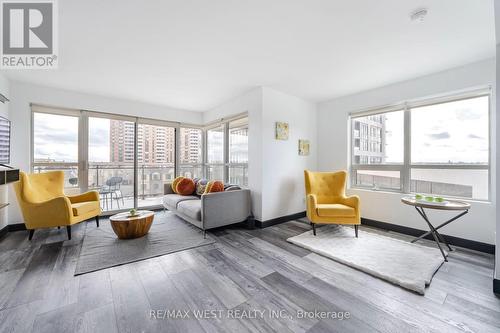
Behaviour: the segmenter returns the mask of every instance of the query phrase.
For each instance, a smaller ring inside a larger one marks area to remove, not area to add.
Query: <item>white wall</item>
[[[196,124],[202,124],[203,120],[202,113],[175,109],[161,106],[106,97],[86,94],[12,81],[10,85],[10,95],[9,112],[12,123],[11,152],[11,165],[29,172],[30,163],[31,115],[30,103],[34,103],[65,108],[89,110],[158,119]],[[15,198],[14,190],[9,192],[9,200],[12,204],[9,211],[9,224],[22,223],[22,217]]]
[[[263,173],[262,220],[267,220],[282,216],[298,213],[305,210],[304,169],[317,170],[317,140],[316,136],[317,116],[316,104],[301,99],[269,88],[263,87],[263,96],[262,139],[264,143],[262,150],[262,169],[266,171]],[[275,140],[275,125],[277,121],[287,122],[289,126],[289,140]],[[310,156],[298,156],[298,139],[305,139],[310,141]]]
[[[364,109],[391,104],[403,101],[439,95],[476,87],[482,87],[495,84],[495,59],[485,61],[468,65],[454,69],[380,88],[336,99],[319,104],[318,119],[318,166],[320,170],[336,170],[348,168],[348,113]],[[350,193],[359,195],[361,199],[363,217],[419,229],[425,229],[423,221],[412,208],[399,203],[402,194],[351,189]],[[446,234],[491,244],[495,243],[495,210],[496,190],[494,185],[491,190],[492,195],[491,202],[472,202],[472,207],[469,213],[458,221],[444,227],[442,231]],[[496,160],[496,135],[495,124],[496,116],[493,108],[491,116],[491,145],[492,161]],[[449,214],[432,212],[430,219],[445,219]],[[495,163],[492,163],[492,185],[496,182]]]
[[[316,105],[293,96],[265,87],[254,89],[247,93],[209,111],[204,114],[204,123],[242,112],[248,112],[249,116],[249,186],[252,192],[253,212],[257,220],[264,221],[290,214],[298,213],[305,210],[303,176],[303,169],[315,169],[317,159],[316,152],[317,148],[316,131]],[[288,141],[279,141],[274,139],[274,129],[276,121],[288,122],[290,126],[290,136]],[[310,156],[298,156],[298,138],[310,140],[311,152]]]
[[[252,210],[255,217],[258,221],[262,219],[262,155],[262,99],[263,89],[259,87],[249,91],[246,93],[208,111],[203,114],[203,121],[205,124],[219,119],[244,112],[248,112],[249,122],[249,156],[248,175],[249,187],[252,193]]]
[[[10,85],[8,79],[0,72],[0,93],[10,99]],[[0,230],[4,228],[8,223],[8,215],[9,207],[6,207],[0,210]],[[8,202],[8,186],[2,185],[0,188],[0,203]],[[0,103],[0,116],[4,117],[9,118],[9,108],[10,102]]]

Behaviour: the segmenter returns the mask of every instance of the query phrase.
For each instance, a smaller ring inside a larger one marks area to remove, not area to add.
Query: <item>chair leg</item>
[[[314,237],[315,235],[316,237],[316,232],[315,225],[312,221],[311,223]]]
[[[203,230],[203,238],[206,239],[206,230]]]
[[[71,226],[69,225],[66,227],[67,229],[68,240],[71,240]]]
[[[35,230],[36,229],[31,229],[30,228],[29,233],[28,239],[31,241],[33,237]]]
[[[354,225],[355,233],[356,238],[358,238],[358,228],[359,226],[358,225]]]
[[[99,227],[99,217],[98,214],[95,218],[97,227]]]

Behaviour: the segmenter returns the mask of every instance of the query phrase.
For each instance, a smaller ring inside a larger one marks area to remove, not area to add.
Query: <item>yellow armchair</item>
[[[360,223],[360,204],[358,196],[351,196],[347,197],[345,193],[345,187],[347,174],[345,171],[333,172],[313,172],[306,170],[304,171],[305,179],[305,188],[306,196],[307,216],[311,223],[313,230],[313,234],[316,235],[315,224],[349,224],[354,225],[356,238],[358,236],[358,227]]]
[[[26,227],[29,231],[29,238],[31,241],[35,229],[66,226],[67,228],[68,239],[71,239],[71,225],[78,223],[91,218],[95,217],[97,225],[99,227],[99,214],[101,214],[101,210],[98,192],[94,191],[87,192],[80,195],[68,196],[64,194],[64,171],[52,171],[47,173],[29,174],[20,171],[20,180],[14,184],[17,199],[22,212]]]

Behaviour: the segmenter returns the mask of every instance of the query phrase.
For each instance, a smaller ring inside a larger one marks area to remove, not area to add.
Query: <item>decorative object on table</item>
[[[299,139],[298,144],[298,154],[301,156],[308,156],[310,151],[310,145],[309,140],[307,140]]]
[[[328,225],[320,227],[317,237],[309,231],[287,239],[287,241],[351,267],[423,295],[427,284],[429,285],[435,272],[437,271],[444,261],[438,250],[434,248],[411,243],[365,230],[360,230],[360,239],[352,238],[352,227]]]
[[[276,122],[275,126],[275,136],[276,140],[288,140],[289,134],[289,124],[285,122]]]
[[[204,194],[218,192],[223,192],[224,190],[224,185],[222,181],[209,181],[207,185],[206,186]]]
[[[117,239],[110,223],[105,219],[99,229],[90,223],[86,225],[83,242],[74,275],[78,275],[146,259],[215,243],[211,237],[203,238],[200,233],[199,229],[185,222],[174,214],[170,212],[156,214],[155,219],[148,234],[141,238],[123,240]]]
[[[26,228],[29,232],[29,240],[32,239],[35,229],[66,226],[68,239],[71,239],[71,226],[78,223],[95,217],[97,226],[99,226],[99,215],[101,211],[99,196],[98,192],[94,191],[90,191],[79,195],[71,196],[64,195],[64,171],[50,171],[45,173],[29,174],[20,171],[20,181],[13,184],[18,201],[23,215]]]
[[[137,210],[134,208],[129,210],[129,215],[127,216],[131,217],[134,217],[138,215]]]
[[[154,216],[154,212],[150,211],[136,211],[132,209],[128,212],[116,214],[110,217],[111,226],[113,230],[119,239],[131,239],[138,238],[142,237],[148,233],[150,229],[153,222]]]
[[[425,221],[429,229],[429,231],[411,241],[413,243],[431,234],[436,243],[445,261],[447,262],[447,253],[444,252],[440,244],[441,241],[446,245],[449,251],[453,251],[445,238],[437,231],[441,228],[458,219],[467,213],[471,206],[469,203],[455,200],[443,200],[440,202],[435,202],[434,197],[432,201],[425,200],[417,200],[416,197],[408,196],[401,199],[402,203],[409,205],[414,206],[418,213]],[[436,227],[431,223],[424,209],[433,209],[447,211],[462,211],[462,212]]]
[[[358,236],[358,227],[360,223],[359,197],[355,196],[346,197],[345,190],[347,171],[331,172],[313,172],[306,170],[304,171],[307,212],[307,216],[311,223],[314,236],[316,234],[315,224],[349,224],[354,225],[356,239]]]

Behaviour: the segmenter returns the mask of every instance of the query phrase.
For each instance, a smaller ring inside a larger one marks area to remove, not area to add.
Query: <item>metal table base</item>
[[[417,211],[426,222],[430,230],[426,232],[420,236],[411,241],[411,244],[431,234],[433,237],[443,257],[446,262],[448,261],[446,256],[441,246],[440,241],[444,243],[450,251],[454,251],[453,250],[445,239],[437,230],[445,226],[459,218],[468,213],[468,209],[462,212],[456,216],[443,223],[436,227],[434,227],[427,216],[423,207],[414,206]]]

